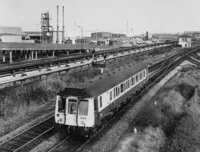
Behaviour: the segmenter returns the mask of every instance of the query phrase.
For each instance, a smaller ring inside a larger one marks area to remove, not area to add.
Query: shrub
[[[144,130],[143,139],[138,141],[138,152],[159,152],[160,146],[161,148],[164,144],[165,138],[165,136],[161,128],[154,128],[150,126],[151,127],[149,127]]]

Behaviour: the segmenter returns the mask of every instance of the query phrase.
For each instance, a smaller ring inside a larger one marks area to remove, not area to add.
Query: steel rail
[[[33,141],[37,139],[43,135],[50,131],[54,128],[52,121],[54,120],[54,116],[51,116],[42,121],[25,130],[9,139],[0,144],[0,150],[10,151],[14,152],[19,151],[19,150]],[[28,139],[25,142],[20,140],[24,139],[23,138]],[[25,136],[23,136],[27,134],[30,135],[29,137]],[[13,144],[16,142],[18,142],[18,144]],[[9,147],[14,147],[12,148],[7,148]],[[40,129],[39,131],[36,129]],[[36,133],[34,132],[35,130],[36,132]]]

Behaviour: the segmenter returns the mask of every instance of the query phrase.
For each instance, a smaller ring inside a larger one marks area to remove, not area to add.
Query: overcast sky
[[[49,10],[52,20],[52,24],[56,29],[56,11],[57,3],[60,7],[60,30],[62,26],[61,18],[62,19],[61,8],[64,4],[65,8],[65,17],[66,35],[69,35],[74,29],[74,24],[78,25],[83,26],[85,31],[97,31],[120,32],[126,32],[128,22],[128,29],[136,34],[141,33],[145,33],[145,31],[154,32],[181,32],[190,30],[193,31],[200,31],[200,0],[0,0],[0,26],[17,26],[21,27],[24,31],[28,30],[33,31],[39,30],[40,24],[41,13]]]

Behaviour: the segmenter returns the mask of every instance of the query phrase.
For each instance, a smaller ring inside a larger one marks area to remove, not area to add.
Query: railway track
[[[19,134],[4,142],[0,144],[0,151],[3,152],[18,152],[23,151],[21,152],[28,151],[31,149],[32,149],[32,143],[37,140],[44,135],[48,133],[53,133],[55,129],[54,128],[53,123],[54,125],[54,117],[52,116],[48,118],[26,130]]]
[[[128,102],[121,110],[114,114],[114,116],[98,130],[88,139],[80,141],[76,141],[70,142],[70,138],[68,136],[63,140],[59,143],[57,144],[49,150],[47,151],[50,152],[62,152],[60,151],[78,152],[82,151],[85,146],[96,138],[99,134],[100,133],[107,130],[128,110],[146,93],[165,76],[174,68],[178,65],[189,55],[195,52],[197,50],[194,50],[184,55],[184,53],[180,53],[174,57],[169,58],[171,59],[167,59],[163,62],[162,66],[155,68],[156,73],[149,78],[149,82],[145,88],[141,89],[140,92],[137,93],[137,95],[133,95],[127,100]]]
[[[25,149],[29,149],[30,151],[31,147],[30,144],[35,141],[39,138],[48,133],[53,132],[54,132],[54,126],[53,128],[54,118],[52,117],[49,118],[37,124],[21,133],[22,134],[17,135],[5,142],[0,144],[0,151],[5,152],[15,152],[22,151]],[[113,124],[128,108],[132,107],[135,103],[132,102],[123,108],[121,112],[117,113],[115,117],[111,119],[109,123],[103,126],[94,134],[89,139],[80,141],[71,141],[71,140],[68,136],[63,140],[50,149],[49,152],[55,151],[59,151],[59,149],[63,150],[63,145],[65,145],[65,150],[70,151],[79,151],[88,143],[94,138],[101,132]],[[171,63],[174,58],[172,56],[171,60],[167,58],[168,62],[166,60],[164,65],[164,62],[163,65],[163,69],[160,68],[159,72],[156,72],[157,74],[151,77],[151,79],[157,77],[157,79],[152,81],[151,83],[136,96],[130,98],[132,99],[129,100],[138,100],[141,96],[143,94],[148,90],[157,82],[159,77],[160,78],[167,74],[166,73],[164,67],[167,67],[169,70],[169,66],[173,63]]]

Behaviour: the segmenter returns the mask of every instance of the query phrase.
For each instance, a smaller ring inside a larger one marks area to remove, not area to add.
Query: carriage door
[[[67,111],[68,115],[67,116],[67,122],[71,122],[70,123],[69,125],[73,125],[76,126],[78,121],[77,118],[78,120],[77,115],[77,109],[78,99],[74,97],[68,97],[67,101],[68,100],[67,104],[68,102]]]

